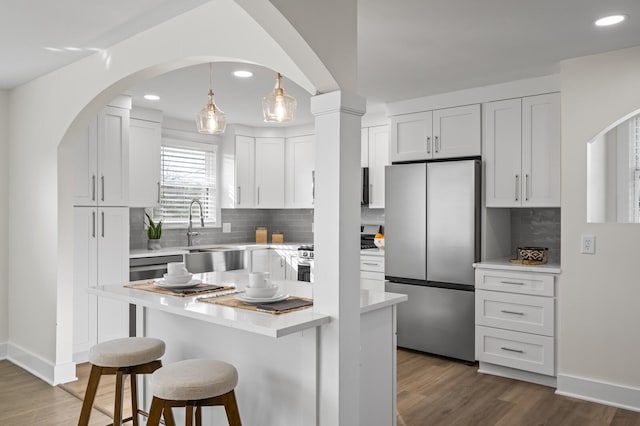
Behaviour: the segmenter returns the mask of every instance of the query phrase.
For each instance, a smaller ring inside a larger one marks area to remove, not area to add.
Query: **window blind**
[[[216,223],[216,151],[213,145],[210,150],[163,145],[161,149],[161,190],[160,215],[165,223],[188,223],[189,207],[193,199],[199,200],[202,204],[205,221]],[[194,209],[194,217],[199,217],[199,212],[195,204]]]

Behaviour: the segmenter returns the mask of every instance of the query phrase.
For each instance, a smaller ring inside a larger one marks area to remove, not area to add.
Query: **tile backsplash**
[[[531,208],[521,209],[511,209],[511,246],[514,257],[517,247],[532,246],[549,248],[548,261],[552,263],[560,263],[560,208]]]
[[[231,223],[231,232],[223,233],[221,228],[200,228],[198,220],[194,220],[194,231],[200,233],[194,239],[194,245],[237,243],[243,243],[255,241],[255,233],[256,227],[266,227],[268,231],[268,241],[271,241],[271,232],[282,232],[284,236],[284,242],[307,243],[313,243],[312,223],[313,219],[313,209],[221,209],[222,223]],[[147,239],[144,224],[144,208],[130,208],[130,249],[141,249],[147,247]],[[163,228],[163,236],[161,240],[161,247],[187,246],[186,226],[178,229]]]

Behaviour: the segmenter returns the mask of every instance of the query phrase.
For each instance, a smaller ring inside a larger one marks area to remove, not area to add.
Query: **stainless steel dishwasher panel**
[[[130,259],[129,280],[133,281],[158,278],[162,278],[167,271],[167,263],[174,262],[183,262],[183,257],[182,253],[177,255],[163,255]]]

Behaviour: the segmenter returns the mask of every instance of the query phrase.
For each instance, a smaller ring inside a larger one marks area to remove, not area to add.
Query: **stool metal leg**
[[[93,404],[96,394],[102,372],[102,367],[92,365],[89,379],[87,387],[85,394],[80,416],[78,423],[78,426],[87,426],[89,422]]]

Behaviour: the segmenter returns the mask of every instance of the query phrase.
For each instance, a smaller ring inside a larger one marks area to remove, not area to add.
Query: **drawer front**
[[[555,299],[547,297],[515,294],[480,290],[476,290],[475,299],[475,306],[476,324],[516,331],[538,334],[553,337],[555,333]]]
[[[476,326],[476,358],[481,361],[551,376],[555,376],[555,343],[554,338],[481,326]]]
[[[476,269],[475,275],[476,289],[480,289],[502,291],[514,293],[527,294],[552,297],[555,293],[554,284],[554,275],[550,274],[504,271],[500,270]]]
[[[376,257],[371,257],[361,256],[360,261],[360,270],[363,271],[379,272],[384,273],[384,258]]]

